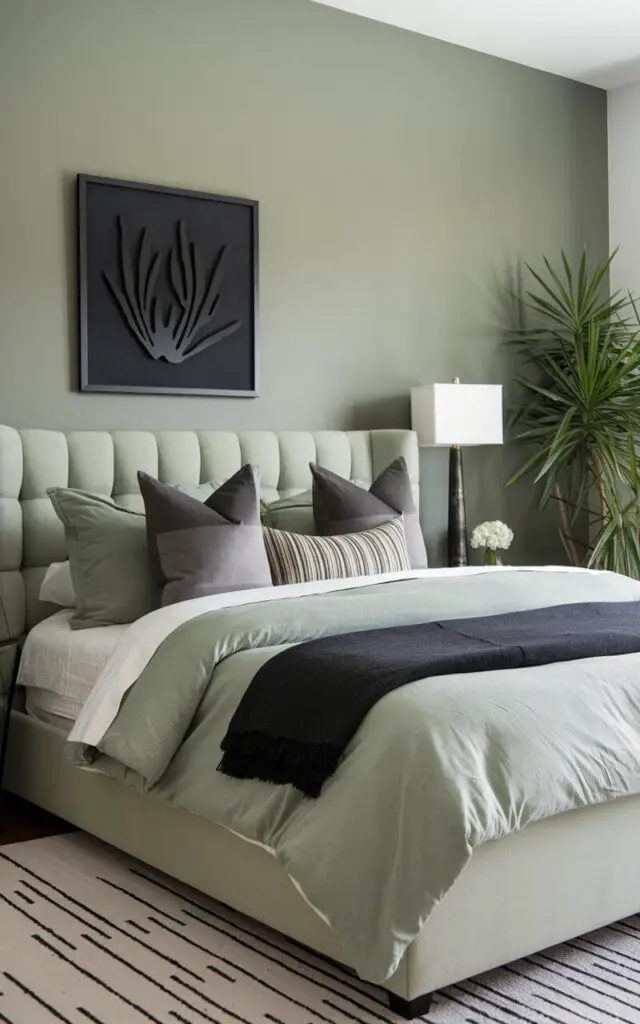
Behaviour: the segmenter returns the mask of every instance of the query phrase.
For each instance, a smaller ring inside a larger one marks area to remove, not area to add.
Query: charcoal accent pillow
[[[257,480],[252,466],[246,465],[202,502],[140,471],[138,479],[145,507],[151,565],[155,582],[161,586],[161,605],[228,591],[271,586],[271,577],[263,540],[260,518]]]
[[[72,488],[51,488],[47,492],[55,510],[65,529],[65,539],[77,605],[69,624],[75,629],[129,623],[153,610],[157,605],[148,565],[145,519],[143,514],[115,503],[109,498]]]
[[[358,532],[376,527],[402,515],[404,524],[411,569],[427,568],[427,554],[405,459],[399,457],[382,471],[367,490],[314,463],[310,464],[313,480],[312,490],[314,518],[318,534],[327,536]]]
[[[402,516],[371,530],[331,537],[323,537],[298,534],[264,527],[264,540],[273,583],[279,585],[363,576],[406,570],[410,567]]]

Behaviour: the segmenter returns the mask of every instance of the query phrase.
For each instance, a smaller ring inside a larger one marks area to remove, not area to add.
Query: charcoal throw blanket
[[[401,627],[367,630],[326,637],[289,647],[265,663],[255,675],[232,718],[222,745],[221,771],[231,776],[292,785],[309,797],[317,797],[327,779],[335,772],[347,745],[375,703],[392,691],[417,680],[438,676],[529,667],[580,659],[640,652],[640,602],[574,604],[484,617],[439,621]]]

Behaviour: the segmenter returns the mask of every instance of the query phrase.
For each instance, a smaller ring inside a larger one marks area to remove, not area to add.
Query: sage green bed
[[[481,845],[407,949],[385,987],[408,1002],[439,987],[639,910],[640,884],[636,853],[640,824],[640,797],[631,795],[575,810],[564,810],[525,829]],[[353,965],[353,955],[296,890],[280,863],[266,849],[191,811],[145,795],[114,778],[80,771],[63,758],[64,733],[16,711],[13,716],[6,776],[9,788],[124,850],[334,958]],[[17,638],[49,609],[39,608],[35,596],[45,565],[62,557],[60,534],[52,520],[47,526],[45,487],[69,483],[88,489],[131,496],[136,464],[173,482],[193,482],[232,473],[244,456],[241,439],[225,434],[219,440],[225,468],[203,466],[202,451],[216,451],[216,436],[172,435],[168,446],[176,452],[199,451],[198,480],[184,481],[182,458],[171,464],[162,453],[162,435],[119,435],[63,435],[0,429],[0,583],[8,610],[8,635]],[[284,445],[276,435],[251,435],[257,445],[278,452],[279,462],[273,490],[279,494],[306,489],[309,480],[302,473],[296,478],[287,462],[286,443],[314,459],[326,439],[325,465],[363,482],[400,452],[408,456],[413,480],[417,485],[417,450],[414,436],[405,431],[350,435],[288,435]],[[341,465],[330,459],[333,444],[344,453]],[[110,472],[96,455],[111,452]],[[40,502],[36,516],[29,502]],[[328,818],[326,829],[340,827]]]

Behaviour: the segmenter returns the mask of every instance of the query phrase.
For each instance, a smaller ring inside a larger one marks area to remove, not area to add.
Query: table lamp
[[[503,444],[502,400],[502,385],[461,385],[457,376],[452,383],[437,383],[411,388],[412,425],[418,436],[420,446],[449,446],[448,565],[453,566],[465,566],[468,562],[468,555],[461,447],[465,445],[490,445]]]

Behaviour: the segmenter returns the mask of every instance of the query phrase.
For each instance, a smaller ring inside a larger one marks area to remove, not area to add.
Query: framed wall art
[[[78,183],[80,371],[81,391],[214,395],[253,397],[257,395],[258,205],[256,201],[79,174]]]

